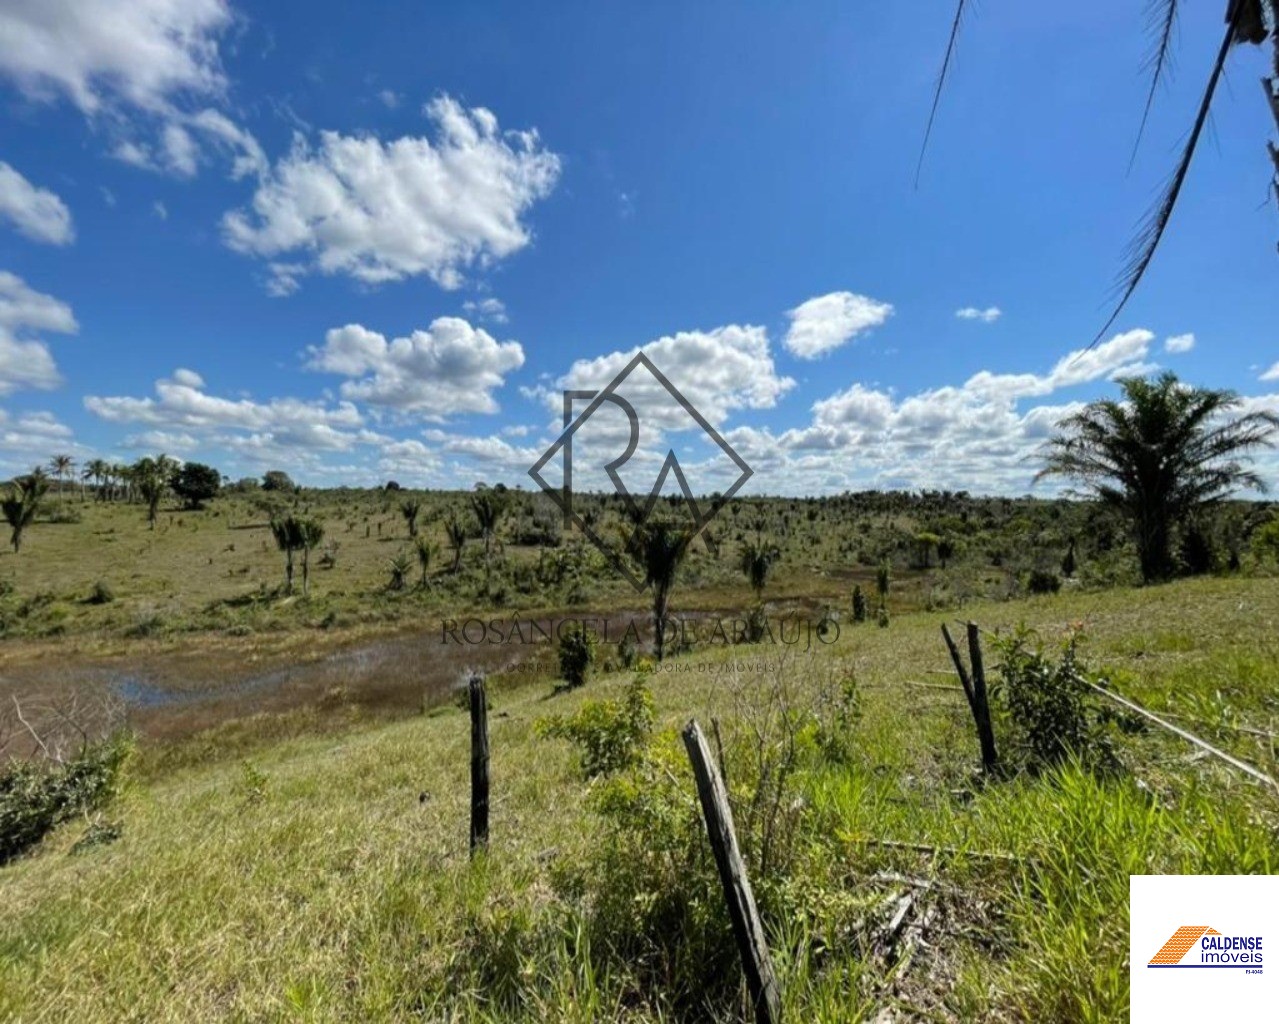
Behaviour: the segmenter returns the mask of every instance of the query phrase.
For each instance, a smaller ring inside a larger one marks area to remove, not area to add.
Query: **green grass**
[[[497,692],[490,715],[494,807],[490,855],[472,864],[467,857],[468,722],[454,706],[392,724],[354,725],[333,736],[281,729],[269,745],[214,750],[137,783],[103,815],[121,825],[120,839],[71,853],[92,822],[63,824],[36,853],[0,869],[0,1019],[17,1021],[374,1020],[632,1021],[742,1019],[736,971],[709,972],[733,956],[720,907],[675,729],[690,717],[721,720],[738,819],[752,864],[759,856],[758,832],[748,825],[755,729],[772,729],[778,708],[817,709],[833,684],[853,673],[861,694],[860,716],[844,735],[846,757],[826,758],[806,747],[788,781],[782,819],[795,827],[758,889],[793,1020],[852,1022],[893,1006],[912,1018],[942,1020],[1108,1021],[1127,1019],[1127,885],[1130,872],[1272,872],[1279,869],[1277,798],[1172,737],[1149,731],[1122,740],[1127,774],[1101,780],[1077,768],[986,784],[976,774],[978,749],[962,695],[908,683],[952,683],[936,614],[896,615],[889,629],[845,626],[839,643],[808,656],[748,647],[700,651],[651,676],[659,727],[652,778],[631,793],[630,814],[650,814],[643,832],[599,808],[607,783],[587,784],[568,742],[535,736],[534,721],[619,692],[630,676],[610,676],[549,700],[550,682]],[[1114,670],[1114,686],[1154,708],[1208,720],[1212,739],[1272,774],[1279,770],[1269,741],[1226,725],[1279,731],[1279,582],[1213,580],[976,606],[964,611],[990,629],[1027,621],[1050,638],[1082,620],[1087,661]],[[879,948],[890,909],[908,892],[915,896],[904,935],[887,955]],[[677,875],[661,850],[668,839],[690,859]],[[679,913],[683,933],[654,929],[661,913]],[[948,848],[933,854],[877,844],[884,840]],[[761,657],[768,671],[741,671],[740,664]]]

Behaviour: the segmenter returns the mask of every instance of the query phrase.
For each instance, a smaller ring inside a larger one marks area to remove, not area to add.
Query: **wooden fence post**
[[[471,730],[471,790],[470,853],[473,858],[479,848],[487,848],[489,825],[489,751],[487,727],[487,708],[484,676],[477,672],[471,675],[468,683]]]
[[[964,665],[958,648],[944,623],[941,628],[948,649],[968,701],[975,724],[981,750],[983,771],[989,773],[997,767],[998,758],[991,719],[978,626],[971,622],[967,624],[967,636],[972,670],[971,675]]]
[[[683,738],[691,763],[710,842],[720,877],[757,1024],[779,1024],[781,1011],[780,991],[745,866],[737,843],[730,806],[722,778],[711,756],[704,736],[696,720],[691,720],[682,732]]]
[[[984,771],[991,772],[997,767],[998,759],[993,730],[978,625],[973,622],[968,622],[967,629],[974,699],[974,706]]]

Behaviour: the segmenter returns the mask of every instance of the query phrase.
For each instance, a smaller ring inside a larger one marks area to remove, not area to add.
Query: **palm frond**
[[[1157,32],[1156,44],[1145,63],[1145,67],[1151,74],[1150,86],[1128,167],[1130,172],[1135,160],[1153,104],[1158,87],[1171,65],[1171,49],[1179,8],[1179,0],[1154,0],[1150,5],[1151,20]]]
[[[938,109],[942,93],[957,46],[962,21],[968,5],[968,0],[958,0],[945,54],[935,88],[934,95],[918,160],[915,177],[915,186],[918,187],[924,158]]]
[[[1094,348],[1118,318],[1143,278],[1151,262],[1170,221],[1202,134],[1235,34],[1239,8],[1236,8],[1215,61],[1191,131],[1176,167],[1163,193],[1130,249],[1132,254],[1119,282],[1120,298],[1115,308],[1089,345],[1088,349]]]

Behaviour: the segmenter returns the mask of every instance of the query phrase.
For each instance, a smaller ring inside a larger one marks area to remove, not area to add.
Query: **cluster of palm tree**
[[[304,597],[309,595],[310,555],[323,541],[325,534],[323,524],[314,519],[289,515],[273,517],[270,521],[270,529],[278,549],[285,554],[285,592],[291,594],[294,587],[295,553],[300,551],[302,555],[302,588]]]
[[[157,477],[164,481],[166,487],[180,463],[164,453],[153,457],[143,458],[132,464],[114,463],[97,457],[86,462],[81,469],[82,486],[91,483],[97,501],[140,501],[150,504],[143,486],[144,481],[154,481]],[[65,467],[68,476],[73,465]]]

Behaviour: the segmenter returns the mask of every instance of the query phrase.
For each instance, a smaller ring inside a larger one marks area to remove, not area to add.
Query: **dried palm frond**
[[[942,93],[957,45],[962,21],[968,5],[968,0],[958,0],[942,65],[937,81],[924,137],[922,142],[915,175],[915,185],[918,186],[924,158],[938,109]]]

